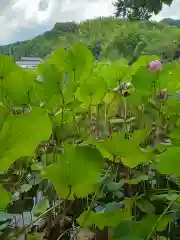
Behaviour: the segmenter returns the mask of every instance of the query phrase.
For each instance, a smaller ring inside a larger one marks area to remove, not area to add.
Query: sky
[[[46,31],[51,29],[56,22],[74,21],[78,22],[84,20],[101,16],[109,16],[114,14],[115,10],[112,4],[113,0],[0,0],[0,45],[3,45],[18,41],[20,41],[33,38],[33,37]],[[178,17],[180,20],[180,0],[174,0],[170,8],[169,6],[164,7],[162,12],[157,16],[152,18],[158,21],[163,18],[170,17],[177,19]]]

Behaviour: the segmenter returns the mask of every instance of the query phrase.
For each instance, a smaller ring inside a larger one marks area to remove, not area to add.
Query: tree
[[[131,20],[148,20],[152,15],[153,14],[157,14],[162,10],[163,4],[169,5],[170,6],[172,4],[173,0],[118,0],[113,4],[116,8],[116,12],[115,13],[116,17],[120,17],[127,18]]]

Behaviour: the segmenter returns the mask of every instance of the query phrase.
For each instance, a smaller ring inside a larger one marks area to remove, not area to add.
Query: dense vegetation
[[[38,66],[37,72],[21,69],[7,56],[0,56],[0,70],[1,74],[0,91],[0,122],[1,126],[0,133],[0,226],[1,239],[15,239],[24,232],[27,240],[47,239],[51,240],[64,239],[76,239],[84,228],[91,232],[90,240],[95,234],[97,239],[106,240],[108,235],[111,240],[127,239],[140,240],[169,239],[176,240],[179,236],[180,184],[179,180],[180,172],[179,164],[180,144],[180,107],[178,91],[180,90],[179,80],[180,68],[177,62],[166,63],[162,66],[157,60],[157,56],[141,56],[136,63],[129,67],[126,60],[122,59],[110,62],[95,61],[91,52],[83,44],[77,44],[68,50],[61,48],[55,50],[50,59]],[[31,212],[28,224],[24,219],[24,213]],[[16,216],[21,216],[23,220],[21,226]]]
[[[98,40],[101,45],[101,59],[103,60],[107,59],[112,60],[120,58],[120,57],[131,58],[135,50],[140,53],[151,55],[154,54],[161,56],[164,51],[170,59],[176,50],[180,37],[180,29],[169,26],[165,24],[161,24],[145,21],[140,22],[136,21],[131,22],[126,20],[120,20],[116,18],[100,18],[98,19],[85,21],[77,25],[74,23],[62,23],[56,24],[52,30],[41,35],[29,41],[21,42],[6,46],[0,47],[1,53],[6,54],[11,53],[14,59],[18,59],[22,56],[30,56],[47,57],[58,47],[62,47],[67,48],[80,41],[85,44],[88,48],[93,50]]]
[[[0,49],[0,54],[11,55],[15,60],[19,60],[21,57],[32,56],[40,57],[44,58],[54,50],[56,49],[56,47],[59,37],[68,32],[70,33],[74,33],[75,32],[77,27],[75,23],[73,22],[68,22],[64,23],[56,23],[52,30],[48,31],[41,35],[36,37],[31,40],[20,42],[15,43],[10,45],[1,46]]]
[[[179,19],[175,20],[177,19],[167,18],[166,18],[162,20],[161,19],[160,23],[164,23],[172,26],[180,27],[180,20]]]
[[[127,18],[131,20],[148,20],[153,14],[157,15],[162,9],[164,4],[169,6],[172,4],[173,0],[137,0],[116,0],[114,4],[116,8],[116,16],[120,16],[124,18]]]

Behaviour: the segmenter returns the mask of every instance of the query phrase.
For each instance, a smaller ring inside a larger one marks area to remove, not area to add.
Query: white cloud
[[[34,36],[34,34],[37,34],[49,29],[57,22],[74,21],[78,22],[79,21],[100,16],[107,16],[113,14],[114,8],[112,4],[112,0],[61,0],[10,0],[0,0],[0,29],[1,27],[0,36],[0,44],[5,44],[14,41],[27,39]],[[1,5],[1,1],[3,1],[3,10]],[[27,34],[27,30],[29,31],[27,36],[25,33]]]
[[[163,9],[158,15],[153,17],[153,19],[157,20],[158,21],[164,18],[169,18],[180,19],[180,0],[173,0],[173,3],[170,5],[172,6],[164,5]]]
[[[31,38],[38,34],[51,28],[56,22],[73,21],[79,22],[79,21],[100,16],[108,16],[113,14],[115,10],[112,4],[113,0],[0,0],[0,44],[4,44],[19,40],[22,40]],[[175,0],[170,8],[166,6],[161,13],[157,16],[153,18],[158,20],[165,17],[169,17],[180,18],[180,8],[177,7],[180,3],[180,0]]]

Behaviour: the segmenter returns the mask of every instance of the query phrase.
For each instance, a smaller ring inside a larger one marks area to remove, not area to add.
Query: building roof
[[[26,61],[22,60],[24,61],[16,61],[16,64],[21,65],[36,65],[40,63],[40,61]]]
[[[21,61],[41,61],[41,58],[37,57],[21,57]]]
[[[38,66],[37,65],[41,63],[41,58],[37,57],[21,57],[21,60],[17,61],[16,60],[16,64],[23,68],[34,69]]]

